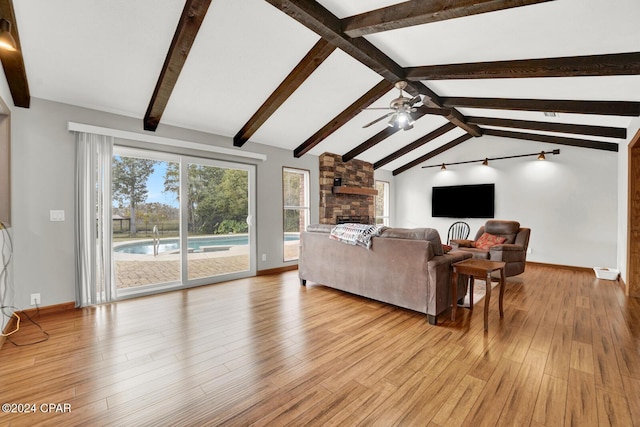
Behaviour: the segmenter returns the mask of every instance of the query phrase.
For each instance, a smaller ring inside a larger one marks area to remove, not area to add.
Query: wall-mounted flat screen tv
[[[464,185],[432,187],[432,217],[463,218],[494,218],[495,188],[495,184],[477,184],[473,185]]]

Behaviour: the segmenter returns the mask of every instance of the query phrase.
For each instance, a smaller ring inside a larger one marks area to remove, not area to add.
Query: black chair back
[[[470,227],[467,223],[460,221],[453,223],[450,227],[448,231],[447,241],[447,245],[449,245],[452,239],[468,239],[470,232]]]

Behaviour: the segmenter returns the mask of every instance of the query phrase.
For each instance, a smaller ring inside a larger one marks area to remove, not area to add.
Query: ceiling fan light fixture
[[[415,122],[415,121],[411,115],[411,114],[407,112],[406,114],[406,118],[408,125],[413,127],[413,125]]]
[[[11,28],[11,25],[9,21],[3,18],[0,18],[0,49],[13,52],[17,50],[17,45],[15,40],[10,32]]]

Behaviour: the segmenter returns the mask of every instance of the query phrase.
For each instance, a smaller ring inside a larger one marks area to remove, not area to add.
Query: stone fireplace
[[[341,155],[329,153],[323,153],[319,158],[320,199],[319,222],[325,224],[335,224],[338,217],[368,217],[368,223],[373,223],[375,214],[375,196],[377,192],[374,187],[375,183],[373,164],[354,159],[343,163]],[[336,177],[342,181],[340,185],[333,184]]]

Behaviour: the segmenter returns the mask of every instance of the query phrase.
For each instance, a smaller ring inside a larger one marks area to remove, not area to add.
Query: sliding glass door
[[[112,192],[114,276],[118,295],[123,296],[198,285],[255,275],[255,232],[252,222],[255,207],[254,166],[120,147],[115,147],[112,166],[113,187]]]
[[[211,277],[239,275],[255,269],[251,255],[253,226],[251,227],[252,218],[250,198],[250,169],[236,164],[191,159],[186,165],[186,177],[182,181],[186,202],[183,208],[182,227],[186,235],[187,280],[196,283],[210,281]]]

